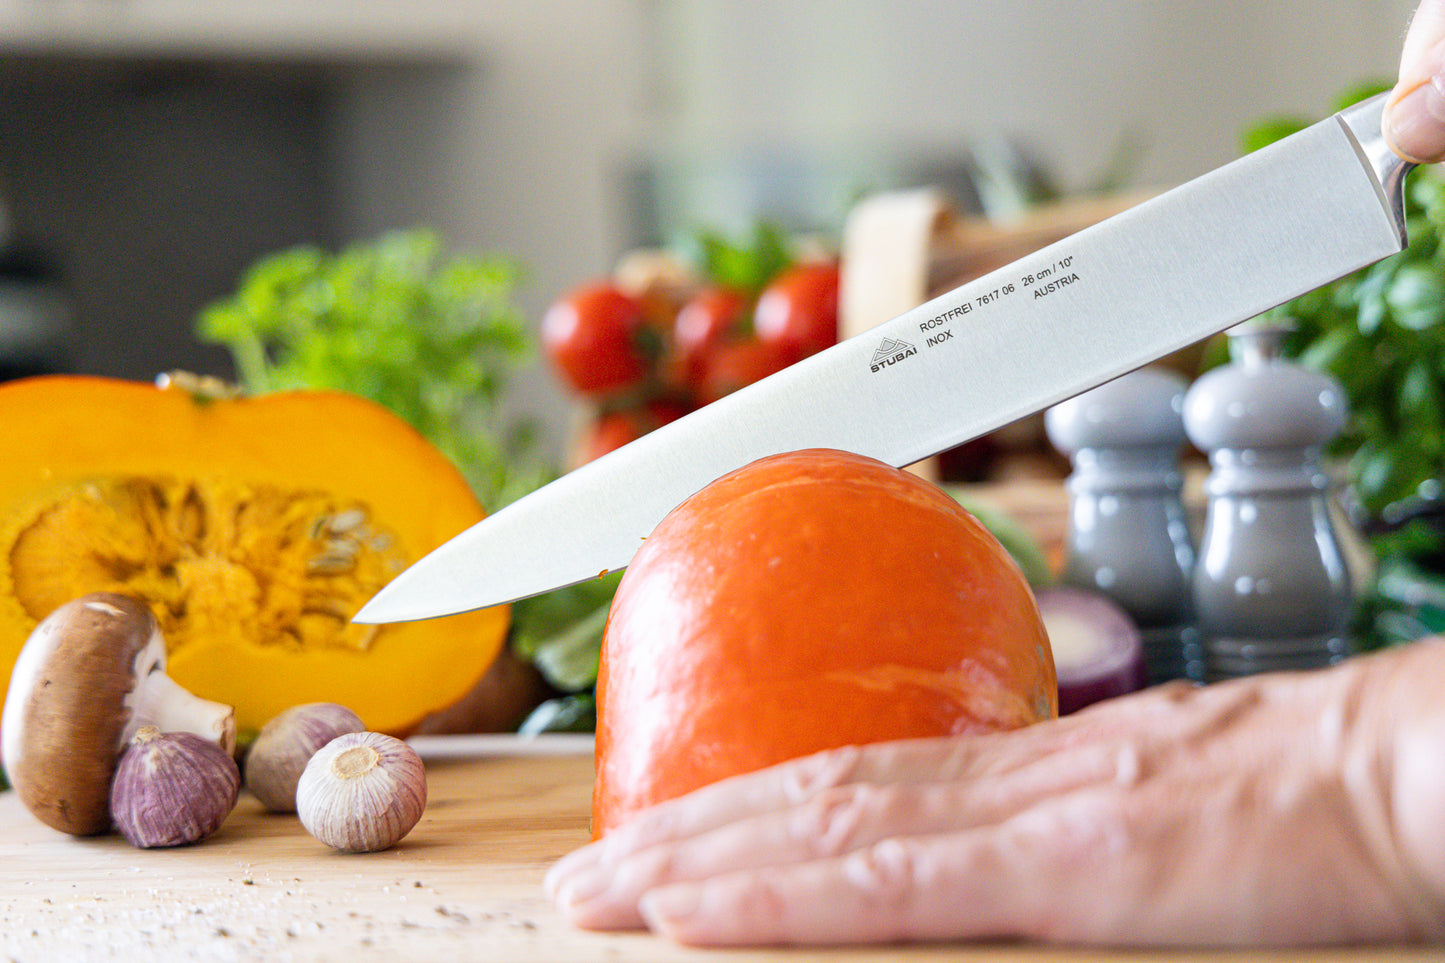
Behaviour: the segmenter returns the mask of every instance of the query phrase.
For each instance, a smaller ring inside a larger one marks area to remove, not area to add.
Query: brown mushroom
[[[46,825],[73,835],[95,835],[111,830],[108,791],[121,753],[139,726],[152,724],[164,732],[190,732],[218,743],[229,752],[235,748],[235,724],[233,708],[195,697],[164,674],[166,650],[157,622],[148,607],[132,598],[108,593],[93,593],[59,607],[33,630],[15,663],[0,725],[0,749],[10,781],[25,806]]]

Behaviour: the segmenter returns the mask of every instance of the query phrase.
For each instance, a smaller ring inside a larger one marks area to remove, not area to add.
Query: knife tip
[[[398,593],[395,584],[384,587],[363,604],[359,610],[352,616],[351,621],[358,624],[382,624],[420,620],[452,613],[441,611],[428,611],[425,606],[418,606],[414,598],[409,604],[405,597],[405,593]]]
[[[351,617],[351,622],[359,624],[383,624],[394,620],[387,615],[384,604],[379,604],[380,593],[369,600]]]
[[[403,586],[395,582],[386,585],[363,604],[351,618],[353,624],[385,624],[428,620],[473,611],[487,606],[483,604],[459,603],[453,599],[446,600],[432,591],[418,591],[417,585]]]

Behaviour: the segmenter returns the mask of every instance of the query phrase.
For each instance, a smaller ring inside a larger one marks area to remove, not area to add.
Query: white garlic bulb
[[[320,841],[343,852],[369,852],[390,848],[408,834],[420,819],[426,804],[426,781],[423,763],[414,750],[401,740],[380,733],[362,732],[339,735],[312,756],[299,780],[296,793],[296,810],[303,827]]]
[[[246,755],[244,780],[246,788],[271,812],[295,812],[297,783],[307,763],[315,752],[341,734],[365,731],[366,727],[356,713],[342,705],[322,702],[294,706],[275,716],[263,726]]]

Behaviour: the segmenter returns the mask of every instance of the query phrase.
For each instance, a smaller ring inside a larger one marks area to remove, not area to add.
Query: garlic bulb
[[[214,742],[186,732],[163,733],[153,725],[139,728],[119,760],[111,785],[110,808],[115,827],[135,846],[145,848],[177,846],[196,842],[216,832],[235,805],[239,793],[240,773],[232,755]]]
[[[286,709],[263,726],[246,755],[244,785],[270,812],[293,812],[296,808],[296,788],[301,775],[312,755],[340,734],[365,731],[365,724],[352,710],[334,703],[310,703]]]
[[[422,761],[412,748],[397,738],[372,732],[342,734],[314,754],[306,766],[297,785],[296,808],[302,825],[320,841],[343,852],[369,852],[389,848],[401,840],[419,821],[426,804],[426,779]]]

